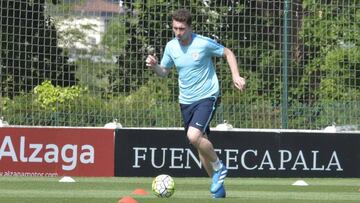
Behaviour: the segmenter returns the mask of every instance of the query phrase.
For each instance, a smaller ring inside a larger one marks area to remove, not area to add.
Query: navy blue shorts
[[[202,131],[203,133],[210,134],[210,129],[209,125],[212,118],[220,101],[220,98],[216,98],[215,96],[209,98],[203,99],[191,104],[180,104],[180,105],[182,116],[184,123],[185,132],[188,132],[187,131],[190,125],[191,126],[198,129]]]

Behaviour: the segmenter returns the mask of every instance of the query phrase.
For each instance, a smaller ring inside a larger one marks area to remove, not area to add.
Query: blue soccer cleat
[[[224,198],[226,197],[226,193],[224,185],[222,185],[218,190],[217,192],[212,194],[212,198]]]
[[[222,162],[221,165],[220,169],[213,174],[212,183],[210,188],[210,192],[214,194],[223,186],[224,180],[227,175],[227,169],[226,167]]]

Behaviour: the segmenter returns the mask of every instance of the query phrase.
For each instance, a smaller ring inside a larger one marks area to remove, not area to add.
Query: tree
[[[127,51],[125,47],[128,41],[128,34],[126,33],[125,20],[125,16],[118,16],[120,17],[115,17],[110,21],[102,38],[101,43],[106,53],[104,57],[110,60],[115,56],[125,55]],[[105,92],[115,95],[119,93],[124,93],[128,92],[128,88],[132,82],[129,79],[129,77],[124,77],[124,76],[129,68],[128,67],[124,68],[119,68],[118,64],[109,64],[101,66],[105,67],[102,74],[97,74],[102,76],[108,83],[107,91]]]
[[[345,4],[339,4],[337,1],[319,2],[308,0],[304,0],[302,6],[307,15],[303,19],[301,30],[299,33],[299,37],[304,43],[303,63],[304,73],[296,87],[291,90],[291,103],[293,111],[292,126],[300,125],[304,128],[321,128],[335,122],[338,124],[352,124],[360,115],[358,111],[358,99],[360,96],[360,92],[358,88],[360,83],[360,51],[359,47],[360,43],[360,30],[359,26],[360,20],[358,9],[355,9],[359,3],[358,1],[352,1]]]
[[[2,96],[12,97],[22,92],[28,92],[41,83],[46,80],[50,80],[54,85],[67,86],[75,85],[76,81],[74,75],[76,67],[68,63],[68,57],[64,54],[62,49],[57,46],[57,31],[50,17],[44,15],[45,4],[45,0],[41,0],[25,1],[27,0],[17,1],[3,0],[1,4],[1,72],[0,87]],[[53,3],[58,3],[54,0]]]

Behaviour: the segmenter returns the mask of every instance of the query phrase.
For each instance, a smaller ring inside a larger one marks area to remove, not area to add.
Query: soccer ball
[[[160,175],[159,175],[153,180],[152,185],[152,190],[154,194],[158,197],[165,198],[171,197],[174,194],[175,190],[175,185],[174,181],[171,176],[164,174]]]

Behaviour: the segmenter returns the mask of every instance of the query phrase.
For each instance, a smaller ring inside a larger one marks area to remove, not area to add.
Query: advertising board
[[[0,176],[97,176],[114,176],[114,130],[108,129],[72,128],[22,128],[11,127],[7,128],[0,128]]]
[[[282,132],[228,131],[213,131],[209,137],[213,142],[216,152],[226,165],[230,176],[235,177],[360,177],[360,134],[306,132]],[[130,129],[118,129],[116,133],[115,148],[115,176],[154,176],[161,173],[165,173],[174,176],[207,176],[202,167],[196,151],[188,142],[183,130],[152,130]]]

